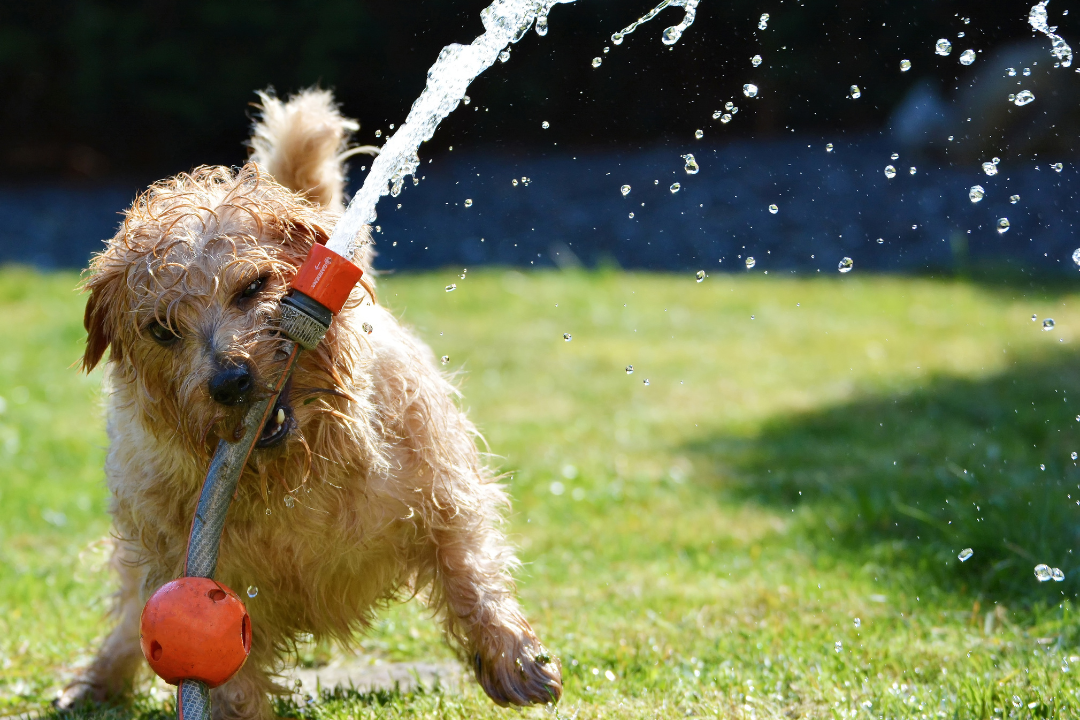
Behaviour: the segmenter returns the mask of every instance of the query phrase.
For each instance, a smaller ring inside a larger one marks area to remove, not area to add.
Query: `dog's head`
[[[180,442],[199,456],[209,456],[219,438],[232,438],[238,432],[248,404],[268,391],[285,361],[290,344],[276,329],[280,298],[314,242],[325,242],[335,217],[276,183],[252,163],[236,172],[222,167],[205,167],[153,185],[132,204],[118,232],[92,261],[85,284],[89,297],[84,318],[88,335],[83,367],[89,372],[109,348],[114,382],[128,384],[127,393],[160,441]],[[305,354],[304,361],[272,413],[257,447],[280,448],[292,437],[303,443],[301,429],[312,410],[294,406],[293,399],[306,393],[347,394],[340,379],[340,363],[350,361],[333,350],[340,329],[334,328],[318,351]]]

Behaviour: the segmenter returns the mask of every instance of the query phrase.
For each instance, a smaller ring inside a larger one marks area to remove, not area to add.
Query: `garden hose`
[[[210,465],[191,526],[183,577],[213,579],[225,520],[238,480],[281,392],[296,365],[301,351],[315,349],[328,331],[334,316],[339,313],[364,272],[345,258],[317,243],[293,280],[288,294],[281,299],[280,331],[294,343],[287,361],[270,394],[249,406],[244,422],[244,435],[237,441],[220,440]],[[161,587],[147,603],[141,623],[141,644],[150,666],[167,681],[178,685],[177,710],[179,720],[211,720],[210,689],[225,682],[240,669],[250,650],[250,626],[242,602],[236,610],[237,595],[218,583],[208,593],[211,602],[177,592],[179,580]],[[220,671],[220,657],[229,654],[216,647],[201,647],[194,658],[182,658],[186,672],[182,678],[164,671],[162,643],[154,638],[187,638],[204,633],[206,626],[221,625],[221,612],[231,612],[227,620],[237,619],[244,635],[236,666]],[[171,607],[182,602],[186,607]]]

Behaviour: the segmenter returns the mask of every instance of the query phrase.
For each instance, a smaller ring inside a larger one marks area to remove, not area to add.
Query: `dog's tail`
[[[259,91],[259,115],[254,124],[250,140],[251,160],[257,163],[282,185],[325,207],[335,210],[343,209],[345,174],[345,161],[349,156],[360,153],[377,154],[378,149],[372,146],[348,147],[351,134],[360,128],[357,122],[342,115],[330,91],[312,88],[297,93],[284,102],[269,91]]]

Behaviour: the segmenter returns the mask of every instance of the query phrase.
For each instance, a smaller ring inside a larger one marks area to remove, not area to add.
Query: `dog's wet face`
[[[201,246],[148,262],[149,285],[130,292],[128,362],[140,384],[139,398],[148,417],[158,419],[160,427],[180,430],[191,445],[199,447],[214,446],[219,438],[236,439],[243,431],[242,424],[250,404],[269,395],[292,345],[276,331],[279,301],[286,289],[287,264],[275,262],[264,238],[217,236]],[[257,444],[262,449],[282,444],[297,424],[288,393],[282,393]]]
[[[253,172],[247,179],[242,173],[227,184],[194,176],[178,193],[176,186],[185,176],[153,188],[132,209],[120,233],[95,260],[87,284],[91,291],[86,313],[88,344],[84,365],[90,369],[110,346],[115,376],[135,391],[131,394],[155,434],[167,441],[181,440],[191,451],[208,456],[220,439],[239,439],[248,407],[271,393],[293,345],[278,332],[279,302],[299,264],[322,233],[311,207]],[[303,426],[305,411],[291,400],[312,390],[303,384],[312,374],[300,370],[276,401],[256,446],[264,454],[286,446]]]

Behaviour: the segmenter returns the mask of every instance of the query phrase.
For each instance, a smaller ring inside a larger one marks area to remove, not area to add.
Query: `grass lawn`
[[[770,717],[963,718],[1080,716],[1080,637],[1074,617],[1080,572],[1073,550],[1080,533],[1080,471],[1070,454],[1080,450],[1080,296],[1071,285],[876,276],[719,275],[696,284],[693,275],[519,273],[495,270],[386,277],[380,298],[418,331],[458,374],[465,400],[509,479],[515,507],[509,524],[526,564],[518,583],[529,617],[563,663],[566,693],[558,714],[564,718]],[[106,519],[99,375],[81,377],[72,366],[82,345],[82,306],[74,274],[41,275],[9,268],[0,272],[0,653],[0,716],[43,709],[104,632],[110,578],[102,569]],[[460,692],[323,693],[311,702],[282,702],[281,714],[318,719],[509,717],[470,683]],[[390,661],[448,657],[434,625],[414,603],[390,609],[362,647]],[[170,700],[146,697],[114,716],[158,717]],[[1065,581],[1039,583],[1032,572],[1038,562],[1063,569]],[[313,647],[303,661],[316,663],[329,651]]]

